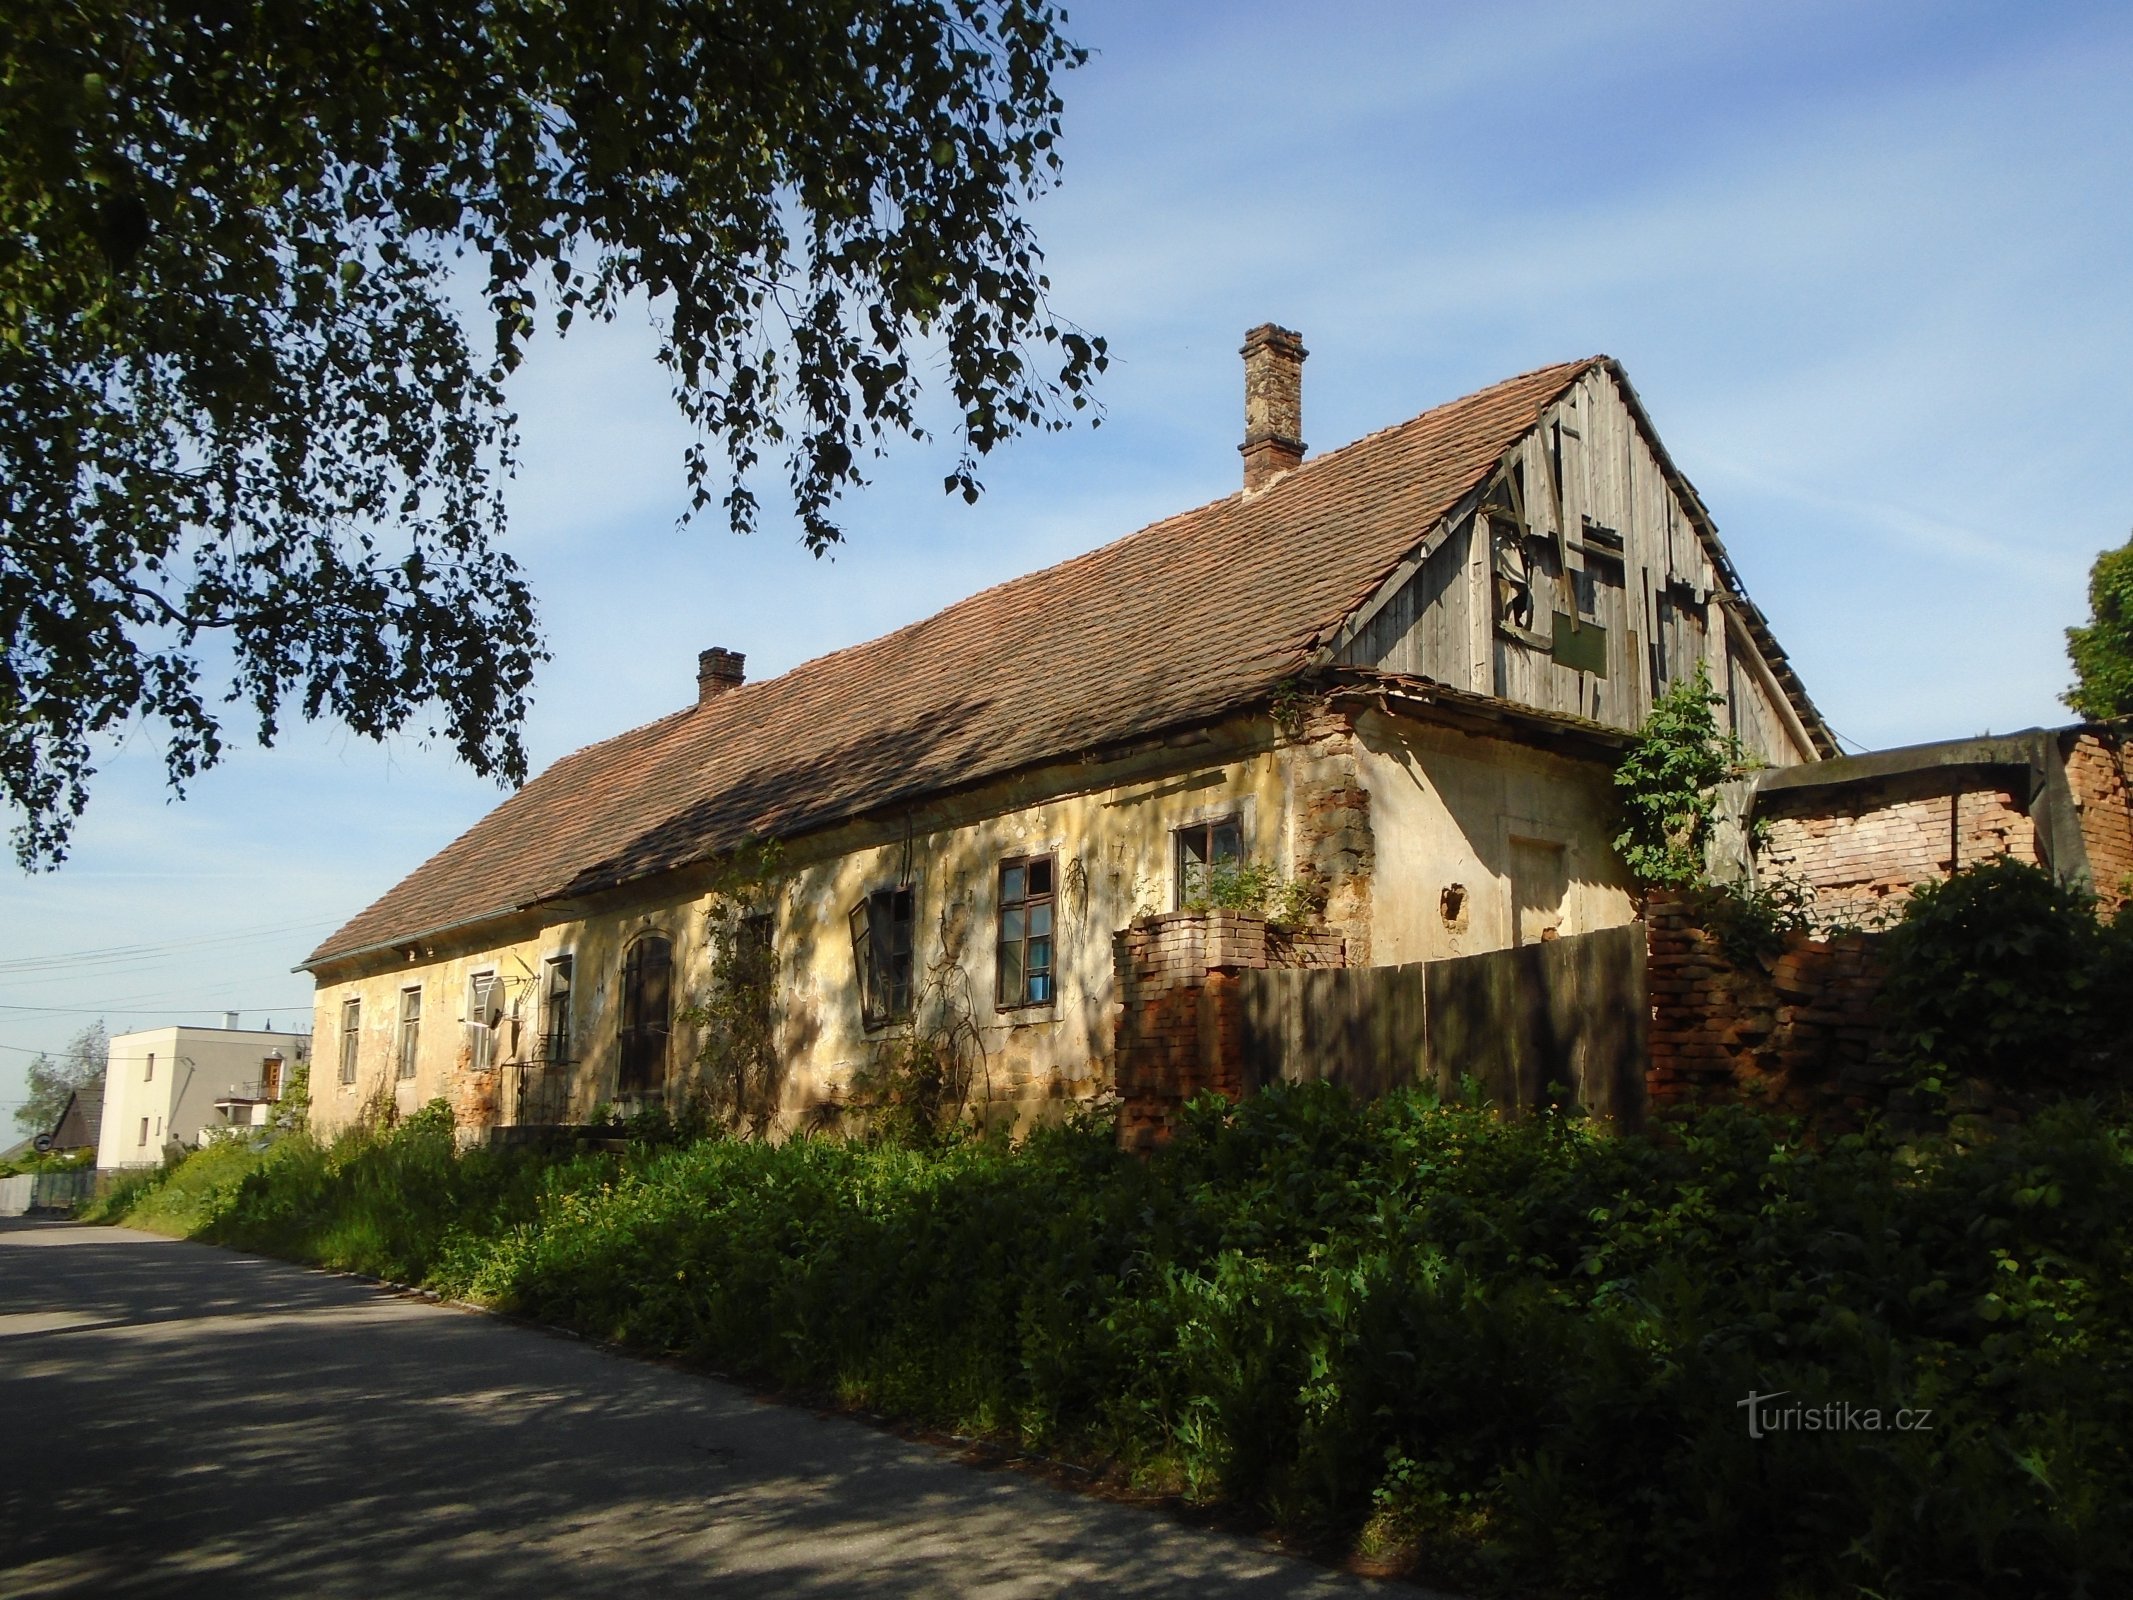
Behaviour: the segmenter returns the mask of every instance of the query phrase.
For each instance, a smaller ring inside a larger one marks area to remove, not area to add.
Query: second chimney
[[[1307,354],[1299,333],[1268,323],[1250,330],[1240,351],[1245,365],[1246,433],[1240,449],[1244,459],[1244,488],[1248,494],[1264,487],[1301,464],[1306,448],[1301,438],[1301,369]]]
[[[697,679],[700,705],[708,702],[716,695],[738,687],[744,682],[745,656],[741,653],[721,648],[711,648],[700,652]]]

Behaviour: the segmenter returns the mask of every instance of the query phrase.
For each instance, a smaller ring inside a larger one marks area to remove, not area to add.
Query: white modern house
[[[120,1035],[110,1041],[97,1167],[108,1168],[157,1165],[170,1147],[191,1148],[216,1130],[268,1126],[298,1063],[309,1061],[309,1034],[239,1028],[237,1014],[228,1014],[222,1027],[169,1026]]]

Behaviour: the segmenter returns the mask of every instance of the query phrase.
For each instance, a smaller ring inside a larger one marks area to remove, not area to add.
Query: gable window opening
[[[486,1071],[494,1065],[504,991],[494,970],[472,974],[469,980],[466,1017],[469,1045],[469,1067],[475,1071]]]
[[[1052,858],[1047,856],[1004,861],[999,869],[997,1006],[1002,1009],[1051,1004],[1054,998],[1054,870]]]
[[[1175,910],[1208,905],[1221,881],[1219,868],[1240,865],[1243,859],[1240,821],[1235,815],[1193,824],[1175,831]]]
[[[914,972],[914,891],[909,884],[871,892],[850,910],[849,920],[864,1029],[873,1030],[910,1018],[913,1010]]]
[[[422,1008],[422,991],[419,986],[401,990],[396,1061],[396,1077],[403,1082],[416,1076]]]
[[[542,997],[542,1029],[540,1059],[547,1066],[565,1065],[573,1059],[572,1001],[574,970],[574,958],[570,953],[548,958],[545,964]]]
[[[663,934],[645,934],[631,944],[624,958],[618,1094],[652,1096],[663,1091],[671,1023],[672,942]]]
[[[350,997],[342,1003],[339,1063],[339,1083],[345,1087],[355,1084],[359,1043],[360,1001]]]

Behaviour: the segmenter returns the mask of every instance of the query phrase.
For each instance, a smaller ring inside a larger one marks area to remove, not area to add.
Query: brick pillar
[[[1244,1088],[1243,1019],[1237,973],[1267,965],[1267,931],[1262,916],[1241,911],[1173,912],[1141,918],[1114,937],[1118,1005],[1116,1089],[1120,1098],[1120,1141],[1128,1148],[1149,1148],[1169,1138],[1181,1105],[1208,1089],[1238,1099]]]

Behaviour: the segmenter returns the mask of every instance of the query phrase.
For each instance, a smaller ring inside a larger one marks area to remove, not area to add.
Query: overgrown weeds
[[[2123,1119],[2070,1103],[1982,1148],[1903,1149],[1858,1136],[1814,1149],[1766,1118],[1719,1112],[1668,1142],[1609,1137],[1556,1117],[1514,1124],[1410,1094],[1360,1106],[1321,1084],[1195,1107],[1176,1143],[1147,1162],[1121,1154],[1100,1118],[1034,1134],[1018,1147],[979,1139],[931,1146],[711,1138],[568,1156],[458,1152],[434,1121],[324,1144],[293,1138],[201,1183],[181,1165],[137,1202],[193,1218],[203,1236],[415,1282],[644,1349],[691,1356],[777,1385],[1088,1462],[1140,1487],[1218,1504],[1330,1550],[1359,1550],[1475,1591],[1567,1596],[2106,1595],[2133,1584],[2133,1136]],[[1782,1393],[1804,1406],[1848,1408],[1849,1427],[1749,1430],[1744,1398]]]

